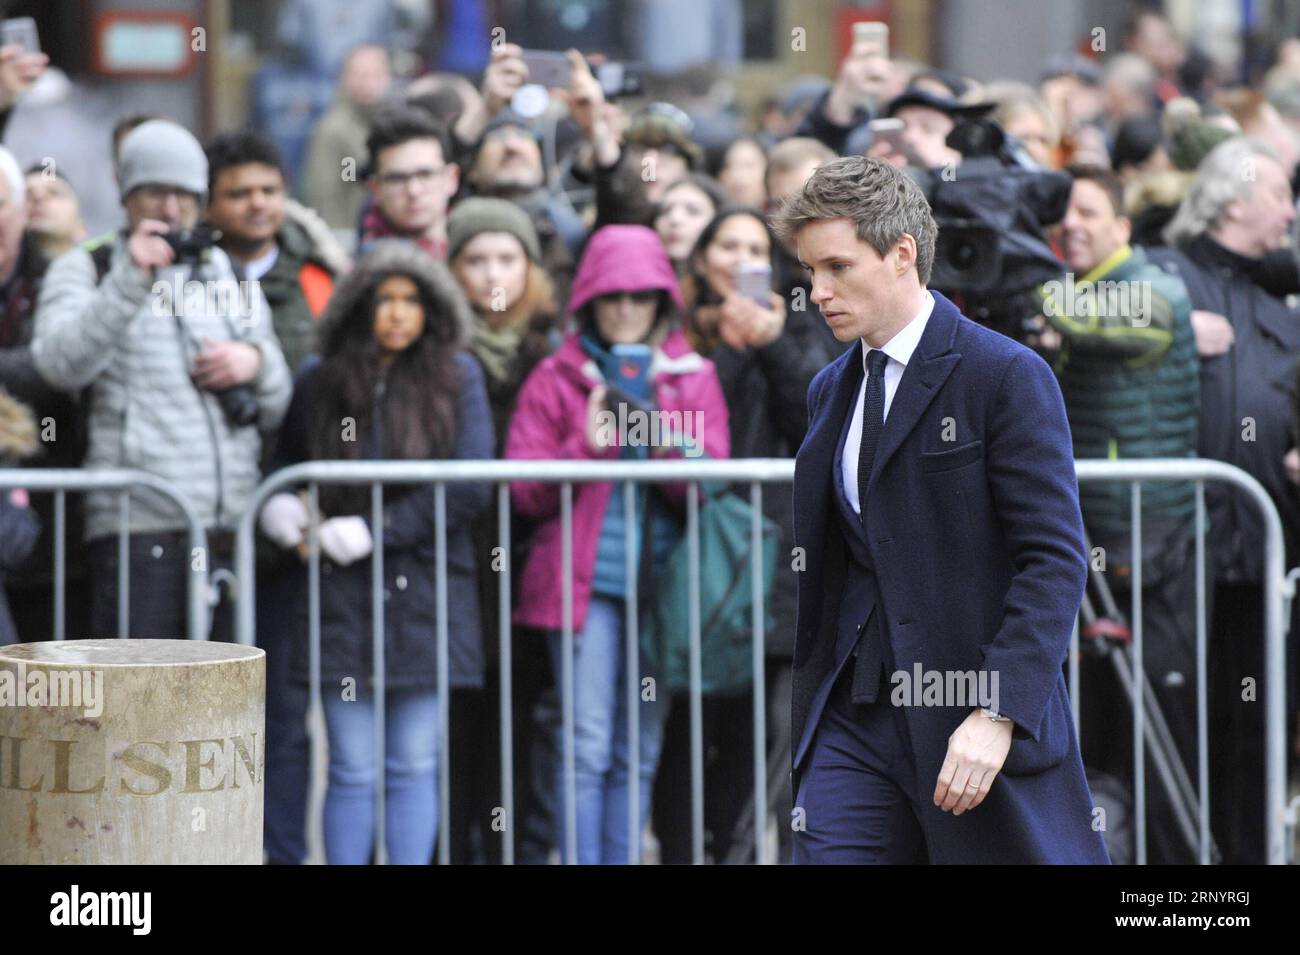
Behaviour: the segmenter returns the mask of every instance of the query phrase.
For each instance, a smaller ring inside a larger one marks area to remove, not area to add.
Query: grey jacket
[[[262,295],[256,287],[241,303],[229,260],[220,249],[209,249],[193,276],[188,265],[158,270],[154,279],[132,263],[121,238],[116,239],[108,271],[100,282],[90,253],[76,247],[50,265],[38,299],[32,350],[37,369],[53,386],[71,391],[89,387],[87,468],[138,468],[172,482],[186,495],[205,527],[233,527],[259,481],[260,429],[277,427],[291,398],[291,380]],[[216,394],[201,390],[190,378],[191,363],[205,338],[244,341],[260,349],[262,360],[257,377],[251,383],[259,410],[257,426],[231,428]],[[131,493],[130,532],[137,533],[184,529],[185,522],[176,508],[149,491]],[[118,523],[116,493],[90,492],[86,499],[86,540],[116,533]],[[184,285],[192,279],[205,284]]]

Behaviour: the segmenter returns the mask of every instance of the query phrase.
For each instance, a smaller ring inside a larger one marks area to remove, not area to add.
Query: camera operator
[[[185,495],[207,529],[210,569],[230,560],[234,526],[259,480],[260,429],[276,428],[290,400],[291,378],[257,286],[238,286],[227,254],[211,245],[211,234],[194,231],[208,187],[208,165],[201,146],[187,130],[166,121],[149,121],[125,138],[120,154],[120,187],[128,224],[125,234],[91,252],[76,247],[52,264],[38,300],[32,349],[37,371],[54,386],[69,391],[89,389],[87,468],[138,468],[171,482]],[[132,637],[175,638],[185,636],[187,582],[191,558],[184,521],[172,503],[134,489],[130,497],[129,632]],[[91,573],[91,636],[116,634],[119,512],[117,492],[89,492],[86,498],[86,535]],[[228,614],[221,614],[214,632],[224,637]]]
[[[1066,271],[1048,243],[1043,229],[1063,218],[1073,183],[1068,175],[1039,167],[1022,144],[987,117],[994,103],[966,103],[913,86],[889,104],[888,118],[900,120],[903,128],[879,136],[866,153],[897,166],[906,166],[925,191],[939,229],[931,285],[958,302],[969,317],[1024,344],[1034,343],[1042,328],[1041,316],[1025,319],[1038,311],[1035,290],[1043,283],[1059,277]]]

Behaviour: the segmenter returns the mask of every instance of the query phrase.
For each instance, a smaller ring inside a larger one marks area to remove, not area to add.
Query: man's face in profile
[[[890,321],[896,310],[894,300],[898,293],[897,254],[892,250],[884,258],[869,244],[858,237],[852,220],[847,218],[814,220],[801,228],[794,240],[797,255],[811,283],[811,299],[819,308],[824,319],[838,341],[847,342],[863,337],[875,348],[885,343],[873,341],[873,334],[892,328]]]

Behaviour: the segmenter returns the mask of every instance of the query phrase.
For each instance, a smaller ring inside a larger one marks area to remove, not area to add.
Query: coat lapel
[[[833,371],[826,385],[822,413],[809,432],[797,456],[795,485],[804,501],[800,502],[811,510],[803,513],[821,513],[830,502],[830,493],[833,486],[830,465],[833,462],[845,417],[849,414],[862,379],[861,340],[832,364]]]
[[[905,368],[883,427],[871,475],[868,482],[868,499],[884,466],[905,440],[960,360],[961,354],[951,351],[958,324],[957,308],[939,292],[932,292],[936,304],[912,358]],[[855,352],[860,353],[860,342]]]

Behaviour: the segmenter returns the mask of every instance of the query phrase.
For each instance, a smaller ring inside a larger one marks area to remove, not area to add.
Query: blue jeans
[[[437,830],[438,701],[434,690],[387,690],[385,718],[385,839],[389,863],[425,865],[431,861]],[[324,807],[325,854],[329,864],[368,864],[374,844],[375,804],[374,696],[367,690],[358,692],[356,701],[342,701],[334,689],[325,694],[324,707],[330,750],[329,778]]]
[[[630,836],[628,822],[629,751],[623,601],[593,595],[583,631],[575,636],[574,669],[574,747],[578,864],[626,864],[630,837],[639,839],[648,815],[652,783],[659,756],[669,705],[668,694],[656,692],[656,700],[647,702],[639,692],[639,818]],[[564,795],[563,722],[556,726],[559,761],[556,769],[558,844],[568,863]],[[549,637],[556,689],[562,691],[560,633],[552,632]],[[643,660],[638,668],[638,685],[647,674]]]

